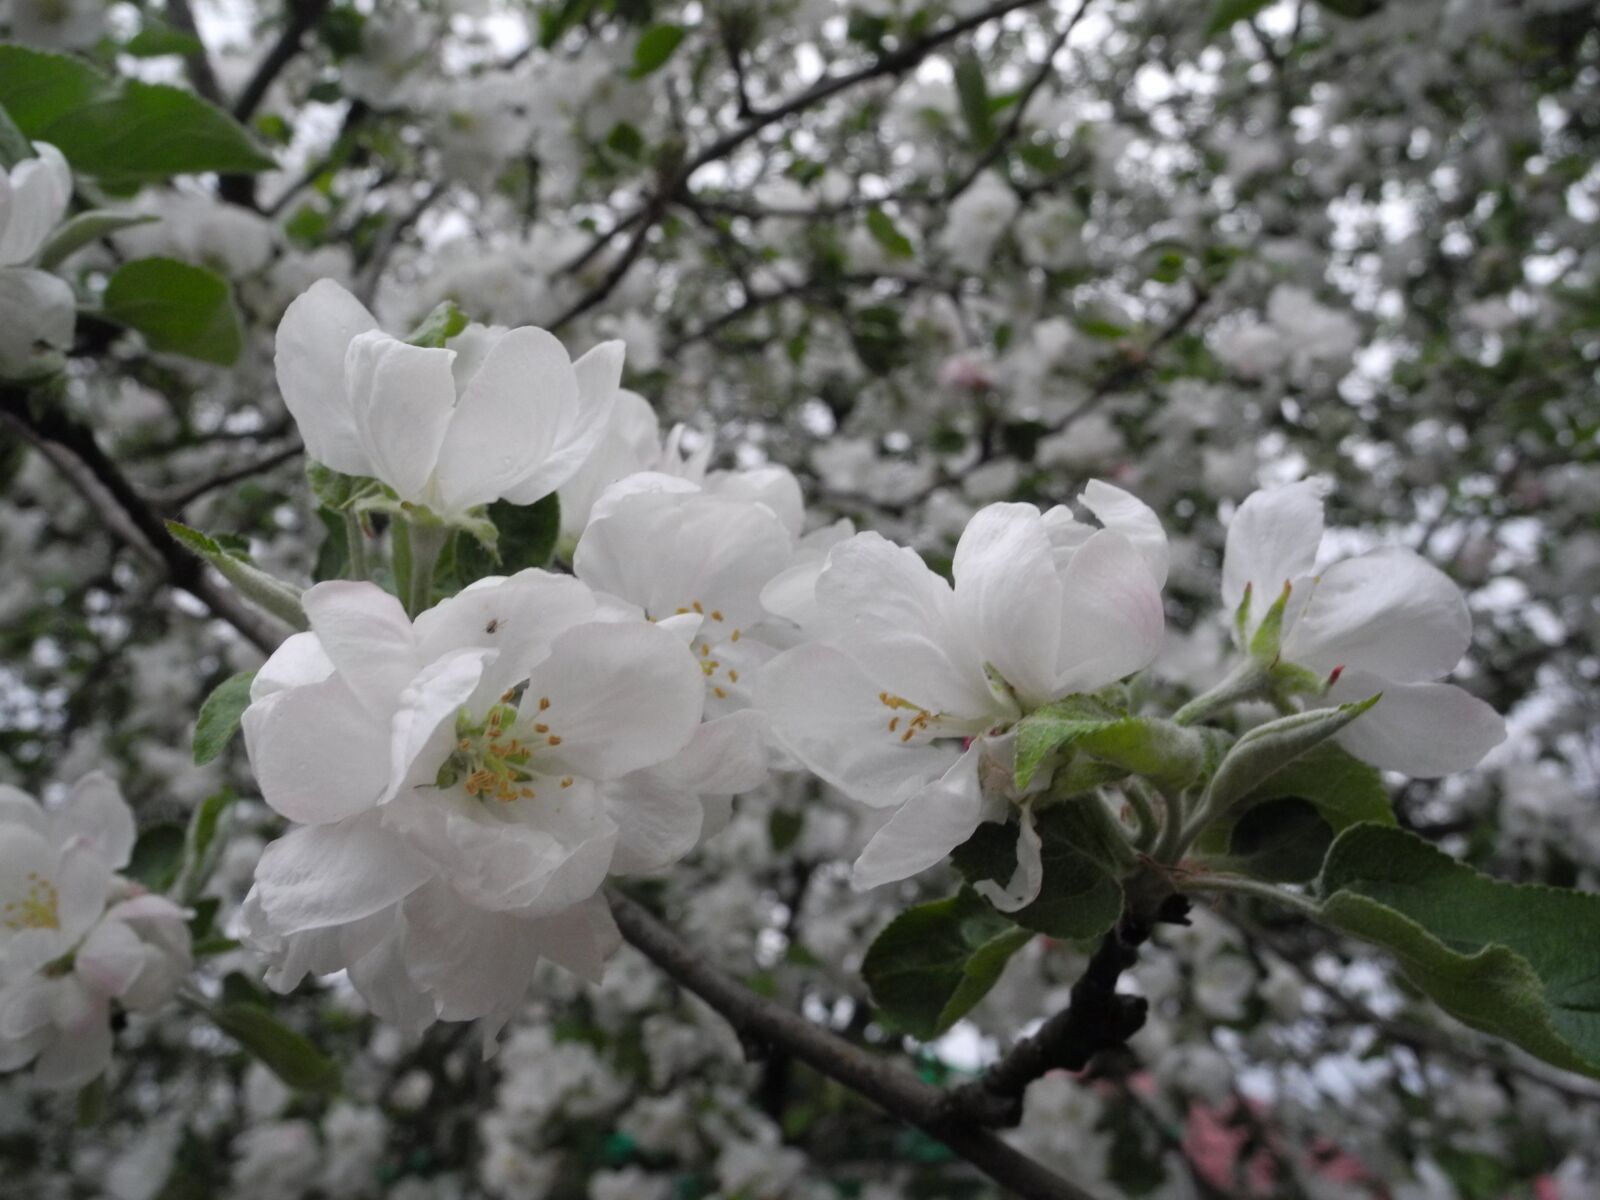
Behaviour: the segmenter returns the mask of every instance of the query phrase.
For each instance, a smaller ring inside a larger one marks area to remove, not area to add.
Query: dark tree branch
[[[776,1047],[863,1096],[889,1113],[929,1133],[1002,1186],[1027,1200],[1088,1200],[1089,1194],[1023,1155],[992,1133],[949,1112],[943,1091],[750,990],[717,970],[637,902],[612,888],[607,895],[623,937],[683,988],[695,994],[726,1018],[747,1045]]]
[[[177,512],[196,500],[210,492],[270,470],[302,454],[305,447],[297,440],[254,461],[242,464],[174,490],[152,496],[151,500],[156,509]]]
[[[186,71],[197,93],[214,104],[223,105],[222,92],[203,43],[188,0],[167,0],[166,14],[173,27],[195,39],[199,46],[198,50],[184,57]]]
[[[56,466],[116,536],[166,575],[170,584],[190,593],[266,655],[272,653],[291,632],[251,607],[233,591],[217,583],[202,564],[173,540],[161,519],[99,445],[90,430],[57,407],[35,409],[26,390],[0,387],[0,414]]]

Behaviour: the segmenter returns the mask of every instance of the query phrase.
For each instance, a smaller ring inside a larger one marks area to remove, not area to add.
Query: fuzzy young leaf
[[[277,579],[247,560],[228,551],[214,538],[174,521],[167,521],[166,527],[175,540],[215,568],[247,599],[265,611],[284,621],[298,631],[310,627],[300,600],[300,592],[289,584]]]
[[[1468,1025],[1503,1038],[1559,1067],[1600,1078],[1600,974],[1594,950],[1600,943],[1600,895],[1496,880],[1456,861],[1421,838],[1400,829],[1365,823],[1348,828],[1330,848],[1319,883],[1320,921],[1386,948],[1396,956],[1408,978],[1446,1011]]]
[[[217,758],[239,728],[240,717],[250,701],[250,686],[255,674],[254,670],[235,674],[221,683],[209,694],[199,710],[192,742],[194,763],[203,765]]]
[[[335,1093],[340,1087],[340,1073],[337,1066],[302,1035],[281,1023],[265,1008],[254,1002],[236,1001],[224,1003],[211,1010],[211,1016],[218,1028],[233,1038],[289,1086],[297,1090],[325,1094]]]
[[[869,948],[861,970],[885,1021],[924,1041],[937,1036],[977,1004],[999,978],[1008,959],[1034,935],[1014,925],[965,888],[957,896],[908,909],[890,922]]]
[[[156,214],[92,210],[78,214],[60,226],[40,250],[37,264],[42,269],[50,269],[87,244],[123,228],[156,222],[160,219]]]
[[[219,365],[232,365],[243,347],[243,332],[229,282],[213,271],[169,258],[140,259],[120,267],[108,282],[104,298],[104,316],[140,332],[153,350],[178,354]]]
[[[1297,713],[1268,722],[1249,731],[1238,740],[1218,768],[1208,788],[1207,803],[1212,815],[1220,815],[1291,763],[1325,742],[1378,703],[1380,697],[1375,696],[1359,702]]]
[[[195,896],[213,870],[220,847],[217,838],[224,814],[237,798],[237,794],[229,787],[209,796],[195,808],[186,831],[181,866],[173,886],[174,893],[185,903],[195,904]]]
[[[1015,782],[1019,790],[1027,789],[1035,776],[1063,750],[1087,733],[1102,729],[1122,719],[1126,714],[1090,696],[1076,695],[1036,709],[1017,724],[1014,769]]]
[[[1089,798],[1078,801],[1053,805],[1036,814],[1035,827],[1040,837],[1043,878],[1039,896],[1034,902],[1008,916],[1019,925],[1055,937],[1078,940],[1095,937],[1114,926],[1123,909],[1123,894],[1117,878],[1115,856],[1102,840],[1102,830],[1088,820],[1079,805],[1100,802]],[[1016,869],[1017,824],[986,822],[980,825],[971,838],[953,851],[951,860],[971,885],[990,879],[1003,888]]]
[[[405,338],[409,344],[427,348],[441,348],[451,338],[462,332],[469,322],[467,316],[453,300],[445,300],[432,309]]]

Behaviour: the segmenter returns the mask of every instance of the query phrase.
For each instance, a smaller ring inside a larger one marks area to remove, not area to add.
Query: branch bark
[[[1091,1200],[1086,1192],[1015,1150],[994,1134],[947,1108],[946,1092],[840,1038],[825,1029],[751,991],[714,968],[640,904],[613,888],[606,893],[623,937],[677,983],[695,994],[723,1016],[747,1044],[776,1047],[870,1100],[885,1111],[927,1132],[1002,1186],[1027,1200]]]

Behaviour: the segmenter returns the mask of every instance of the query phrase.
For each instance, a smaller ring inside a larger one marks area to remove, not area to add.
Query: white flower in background
[[[29,46],[68,50],[83,50],[94,46],[105,33],[107,0],[13,0],[1,11],[9,25],[9,39]]]
[[[1016,236],[1026,262],[1052,270],[1060,270],[1084,265],[1087,253],[1083,234],[1084,218],[1076,203],[1064,197],[1043,197],[1028,208],[1016,221]]]
[[[1374,765],[1421,777],[1434,777],[1470,768],[1505,737],[1504,721],[1489,705],[1456,686],[1434,682],[1455,668],[1470,645],[1471,617],[1461,591],[1445,574],[1406,548],[1387,547],[1337,562],[1313,574],[1324,529],[1323,495],[1317,483],[1306,481],[1253,493],[1242,503],[1227,531],[1221,596],[1226,613],[1236,613],[1249,595],[1245,621],[1235,632],[1245,646],[1284,589],[1290,588],[1280,638],[1281,660],[1332,680],[1325,697],[1330,704],[1357,701],[1382,693],[1379,703],[1336,735],[1346,750]]]
[[[118,231],[111,238],[119,250],[128,258],[166,256],[205,266],[233,278],[255,273],[269,264],[277,247],[278,233],[271,221],[241,206],[193,194],[166,192],[142,202],[141,209],[160,219]]]
[[[79,1088],[104,1072],[112,1056],[112,1005],[132,1011],[147,1011],[168,1001],[191,968],[188,911],[114,873],[127,865],[134,841],[133,816],[110,778],[96,772],[80,780],[63,806],[48,810],[20,790],[0,784],[0,1071],[34,1064],[34,1082],[48,1088]]]
[[[72,175],[66,160],[54,146],[40,142],[34,144],[38,157],[22,160],[8,171],[0,170],[0,378],[21,377],[52,368],[60,352],[70,347],[75,323],[74,298],[70,285],[56,275],[26,266],[33,261],[65,214],[72,192]]]
[[[995,245],[1020,208],[1020,201],[1011,187],[992,171],[985,171],[949,206],[946,223],[936,239],[940,248],[956,265],[972,271],[979,271],[989,266]]]
[[[1023,809],[1018,878],[1003,892],[988,883],[986,895],[1008,908],[1022,907],[1037,894],[1041,871],[1028,798],[1010,794],[1011,727],[1027,710],[1070,694],[1094,691],[1146,667],[1160,649],[1164,625],[1160,592],[1166,576],[1166,540],[1156,516],[1133,496],[1095,480],[1080,498],[1106,528],[1082,524],[1063,506],[1043,512],[1028,504],[992,504],[976,514],[956,547],[953,588],[913,553],[868,532],[835,545],[816,579],[811,640],[784,653],[765,668],[757,692],[780,742],[817,775],[864,804],[897,809],[855,863],[855,884],[864,888],[907,877],[940,861],[985,819],[1004,820],[1013,802]]]
[[[499,499],[528,505],[557,490],[575,473],[603,438],[618,390],[624,353],[620,342],[605,342],[574,362],[552,334],[530,326],[510,330],[471,324],[445,348],[415,347],[380,331],[368,310],[339,284],[323,279],[290,305],[277,332],[276,370],[279,386],[313,459],[345,474],[378,478],[401,498],[448,517]]]
[[[301,826],[266,848],[246,908],[253,938],[274,958],[273,986],[292,987],[305,972],[349,968],[352,980],[381,1017],[415,1029],[434,1019],[488,1018],[490,1034],[520,1002],[541,956],[593,981],[620,941],[599,888],[610,871],[652,869],[695,844],[703,811],[690,786],[718,762],[673,762],[697,739],[706,681],[680,632],[604,607],[579,580],[530,569],[512,577],[483,579],[410,622],[395,599],[371,583],[329,582],[304,593],[311,630],[288,639],[257,674],[242,723],[252,767],[266,803]],[[660,785],[617,788],[609,785],[652,769],[668,776]]]

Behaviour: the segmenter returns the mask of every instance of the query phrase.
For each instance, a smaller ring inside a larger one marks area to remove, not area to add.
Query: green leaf
[[[192,740],[193,758],[196,765],[203,765],[216,759],[238,730],[241,716],[250,702],[250,687],[256,671],[245,671],[231,676],[212,690],[200,708]]]
[[[1235,803],[1249,795],[1289,764],[1325,742],[1376,704],[1381,697],[1375,696],[1359,702],[1295,713],[1257,726],[1240,737],[1220,764],[1208,787],[1206,803],[1212,815],[1222,815]]]
[[[304,630],[310,627],[301,604],[299,590],[289,584],[277,579],[237,554],[229,552],[217,539],[174,521],[166,521],[167,530],[179,543],[218,570],[245,598],[297,630]]]
[[[1561,1068],[1600,1078],[1600,943],[1600,895],[1496,880],[1456,861],[1415,834],[1367,822],[1345,830],[1330,848],[1319,883],[1321,921],[1394,953],[1408,979],[1461,1022],[1507,1040]]]
[[[1238,21],[1252,17],[1269,6],[1274,0],[1216,0],[1205,33],[1208,38],[1229,28]]]
[[[1123,909],[1123,895],[1115,869],[1115,851],[1103,843],[1103,834],[1080,806],[1100,801],[1093,799],[1057,804],[1036,813],[1035,827],[1040,837],[1043,878],[1039,897],[1033,903],[1007,916],[1019,925],[1054,937],[1078,940],[1095,937],[1114,926]],[[954,850],[951,860],[970,884],[991,880],[1005,888],[1016,867],[1017,822],[982,822],[969,840]]]
[[[974,1007],[998,980],[1009,957],[1034,936],[1002,917],[976,895],[965,889],[952,898],[912,907],[899,915],[877,936],[864,959],[862,973],[885,1022],[923,1041],[938,1036]]]
[[[631,79],[642,79],[663,67],[677,49],[689,31],[682,26],[673,24],[654,24],[644,30],[635,46],[632,68],[629,73]]]
[[[214,271],[168,258],[146,258],[125,264],[110,279],[103,299],[104,316],[139,331],[153,350],[178,354],[219,365],[232,365],[243,347],[242,328],[229,283]]]
[[[453,300],[444,300],[431,310],[405,338],[409,344],[427,348],[442,348],[449,339],[462,332],[469,322],[467,316]]]
[[[866,217],[867,228],[872,236],[890,257],[902,259],[911,258],[914,254],[914,247],[892,220],[881,208],[874,207],[868,210]]]
[[[76,215],[59,227],[40,250],[37,265],[42,269],[50,269],[83,246],[108,234],[124,228],[159,221],[159,216],[148,213],[118,212],[103,210],[91,210]]]
[[[213,870],[220,846],[217,837],[224,814],[238,797],[233,790],[226,787],[204,799],[195,809],[186,831],[181,867],[174,883],[174,892],[187,903],[192,901]]]
[[[166,24],[147,15],[139,32],[127,41],[122,48],[123,52],[135,57],[147,58],[174,55],[186,57],[204,52],[203,46],[197,37]]]
[[[487,507],[487,517],[496,530],[495,548],[492,552],[475,539],[463,536],[457,538],[456,558],[459,583],[464,586],[474,580],[488,575],[509,574],[532,567],[546,567],[553,557],[560,531],[561,522],[559,500],[555,492],[530,505],[517,505],[507,501],[496,501]]]
[[[126,873],[153,892],[164,893],[171,887],[180,870],[185,843],[185,830],[176,823],[167,822],[150,827],[141,833],[136,841]]]
[[[4,105],[0,103],[0,169],[7,169],[28,158],[37,157],[35,149],[10,116]]]
[[[1379,771],[1326,741],[1270,776],[1210,826],[1196,844],[1195,853],[1212,868],[1237,872],[1276,882],[1304,882],[1316,876],[1324,854],[1336,834],[1357,823],[1395,824],[1389,797]]]
[[[1068,754],[1076,750],[1117,768],[1117,773],[1134,773],[1147,776],[1164,788],[1182,788],[1199,776],[1206,760],[1206,744],[1201,733],[1161,719],[1129,716],[1100,698],[1076,694],[1038,708],[1018,723],[1014,775],[1017,788],[1027,790],[1041,770],[1057,768]]]
[[[958,56],[955,63],[954,76],[960,109],[974,142],[981,147],[988,146],[995,138],[993,111],[981,62],[969,51]]]
[[[173,86],[109,78],[78,59],[10,44],[0,44],[0,101],[26,136],[58,146],[76,172],[117,180],[136,180],[199,172],[250,173],[273,169],[275,162],[259,150],[244,128],[227,113],[187,90]]]
[[[336,1064],[322,1053],[305,1037],[281,1023],[264,1007],[248,1000],[222,1003],[210,1011],[215,1024],[270,1069],[286,1084],[296,1090],[327,1094],[335,1093],[340,1087],[340,1073]]]

